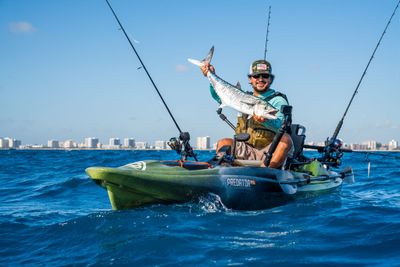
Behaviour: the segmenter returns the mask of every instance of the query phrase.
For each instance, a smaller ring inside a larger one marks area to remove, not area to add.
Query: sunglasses
[[[250,77],[257,79],[259,79],[261,77],[264,79],[268,79],[272,76],[269,74],[255,74],[257,75],[253,75]]]

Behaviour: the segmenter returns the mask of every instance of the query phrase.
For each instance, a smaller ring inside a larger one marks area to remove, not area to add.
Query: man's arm
[[[271,120],[267,120],[261,117],[260,117],[253,115],[254,119],[257,121],[262,122],[265,127],[274,131],[277,132],[281,126],[283,121],[284,116],[280,110],[282,105],[288,105],[288,103],[284,98],[280,96],[277,96],[267,102],[269,102],[274,108],[278,109],[277,115],[277,119]]]

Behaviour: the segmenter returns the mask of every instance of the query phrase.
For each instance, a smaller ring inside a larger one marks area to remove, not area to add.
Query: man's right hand
[[[215,68],[209,63],[205,63],[204,65],[200,67],[201,70],[204,76],[207,76],[208,71],[212,71],[210,72],[215,73]]]

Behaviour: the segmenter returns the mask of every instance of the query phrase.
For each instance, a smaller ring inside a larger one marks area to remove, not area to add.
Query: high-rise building
[[[109,141],[109,146],[118,146],[122,145],[120,143],[120,139],[118,138],[110,138]]]
[[[136,142],[136,148],[139,149],[145,149],[149,148],[149,146],[147,142]]]
[[[398,148],[398,142],[394,140],[391,140],[388,145],[389,150],[394,150]]]
[[[9,148],[9,142],[8,138],[0,138],[0,148],[6,149],[4,148]]]
[[[124,141],[124,147],[129,148],[134,148],[135,146],[135,139],[131,138],[125,138]]]
[[[18,148],[20,147],[22,142],[19,140],[10,138],[9,141],[9,148]]]
[[[48,140],[47,147],[52,148],[59,148],[59,141],[55,140]]]
[[[72,140],[66,140],[65,142],[64,140],[63,147],[66,148],[75,148],[77,146],[75,142]]]
[[[210,149],[210,137],[208,136],[204,136],[206,137],[197,137],[197,149]]]
[[[366,144],[368,149],[371,150],[376,150],[377,148],[377,142],[375,141],[368,141],[364,143]]]
[[[162,150],[166,149],[166,141],[165,141],[157,140],[159,141],[155,141],[155,149],[159,149]]]
[[[22,142],[19,140],[8,137],[4,138],[0,138],[0,148],[6,149],[7,148],[18,148],[20,147]]]
[[[89,138],[85,138],[85,147],[88,148],[97,148],[97,147],[99,143],[99,139],[95,137],[87,137]]]

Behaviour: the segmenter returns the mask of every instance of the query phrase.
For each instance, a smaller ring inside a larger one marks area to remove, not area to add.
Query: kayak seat
[[[304,126],[297,124],[292,124],[291,127],[291,137],[293,142],[294,148],[293,156],[291,158],[296,160],[297,159],[299,158],[303,151],[303,147],[305,140],[306,136],[305,135],[306,130]]]

